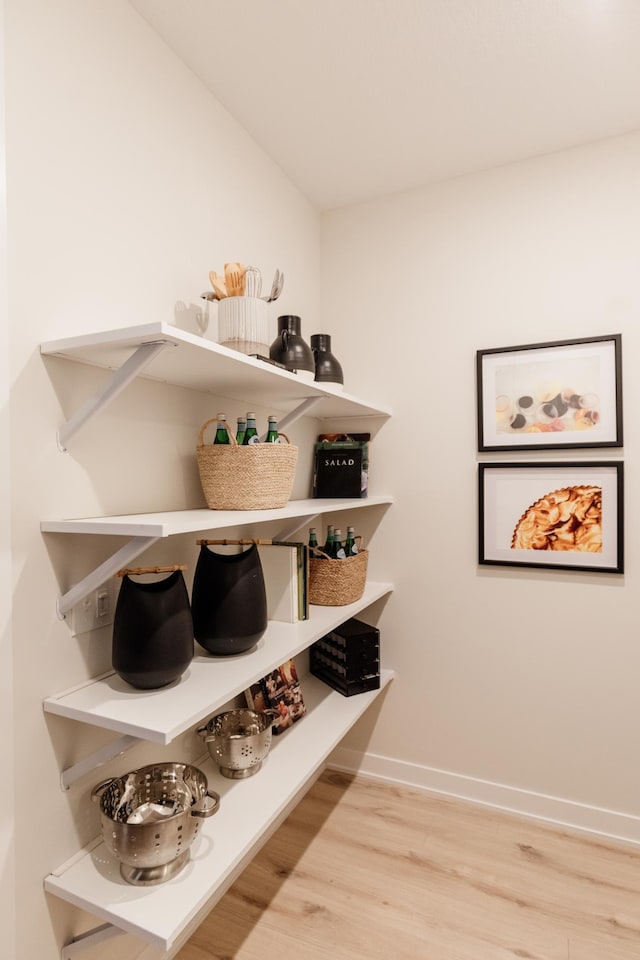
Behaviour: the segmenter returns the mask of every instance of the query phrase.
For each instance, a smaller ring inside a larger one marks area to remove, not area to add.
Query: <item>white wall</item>
[[[4,732],[0,738],[0,763],[4,771],[11,771],[14,765],[13,693],[13,666],[11,620],[11,584],[12,574],[11,551],[10,471],[9,450],[10,442],[9,419],[9,370],[8,359],[9,337],[7,310],[7,255],[6,188],[5,166],[6,146],[4,104],[5,91],[3,58],[0,56],[0,447],[4,452],[0,460],[0,654],[2,665],[0,673],[0,729]],[[5,788],[0,796],[0,927],[5,933],[3,946],[8,958],[15,955],[15,895],[14,790]],[[0,0],[0,51],[4,46],[4,2]]]
[[[414,783],[640,840],[638,686],[639,517],[634,498],[639,467],[640,351],[640,133],[325,214],[323,218],[323,318],[334,327],[336,351],[363,390],[372,381],[393,406],[394,418],[384,429],[385,448],[371,463],[376,480],[398,497],[389,521],[381,527],[376,549],[400,550],[394,561],[397,589],[387,606],[383,623],[383,658],[399,672],[374,735],[364,719],[348,745],[371,750],[367,769]],[[623,339],[625,450],[597,450],[594,457],[624,458],[626,474],[626,572],[624,576],[477,566],[475,353],[478,349],[620,332]]]
[[[41,340],[162,318],[194,331],[208,271],[236,258],[261,266],[269,282],[276,265],[286,273],[285,292],[272,314],[301,313],[304,332],[329,331],[353,393],[392,404],[395,414],[374,445],[373,488],[394,490],[399,501],[377,532],[371,567],[387,574],[391,556],[398,586],[382,617],[384,658],[399,671],[380,713],[362,723],[348,745],[371,750],[370,767],[418,783],[531,809],[538,793],[551,796],[547,808],[599,820],[632,836],[639,782],[635,684],[640,658],[635,638],[637,579],[637,516],[628,496],[626,577],[480,569],[476,566],[474,360],[476,348],[621,331],[624,345],[627,485],[633,491],[637,464],[638,252],[640,137],[633,136],[329,214],[323,220],[322,278],[319,220],[297,191],[123,0],[4,0],[6,15],[12,554],[17,806],[16,960],[56,960],[61,943],[96,922],[42,894],[42,878],[96,833],[97,818],[88,797],[94,774],[63,795],[57,788],[59,771],[111,737],[43,714],[42,699],[109,667],[109,637],[73,638],[55,615],[55,596],[114,546],[39,534],[40,518],[200,505],[192,453],[197,428],[219,405],[183,390],[138,381],[77,439],[66,456],[57,451],[54,429],[105,379],[102,372],[39,357]],[[141,944],[125,936],[86,957],[138,956]],[[194,546],[183,540],[159,547],[152,559],[182,559]],[[42,817],[24,800],[26,783],[47,797]],[[129,753],[131,764],[154,759],[160,747]],[[186,737],[171,748],[182,757],[194,747]]]
[[[187,759],[202,746],[187,735],[167,750],[146,745],[81,780],[66,795],[59,789],[59,771],[113,738],[109,734],[42,714],[42,699],[110,668],[110,632],[73,638],[55,613],[55,596],[120,546],[120,542],[41,535],[40,519],[204,505],[194,455],[198,429],[205,419],[224,409],[230,420],[244,411],[226,401],[138,380],[74,440],[67,455],[56,449],[55,428],[104,382],[105,372],[39,356],[40,341],[155,320],[174,322],[196,334],[200,293],[209,287],[208,272],[236,259],[260,266],[269,287],[276,266],[285,271],[284,295],[270,307],[274,338],[278,313],[300,313],[307,334],[317,325],[319,306],[319,221],[307,202],[124,0],[6,0],[11,455],[13,490],[10,503],[3,499],[0,549],[6,545],[4,522],[10,504],[13,522],[15,704],[17,809],[16,950],[3,952],[14,930],[9,920],[0,951],[9,960],[57,960],[62,943],[98,922],[42,893],[43,878],[100,831],[98,814],[88,795],[97,779],[164,755]],[[194,562],[195,538],[173,538],[139,560]],[[142,942],[126,936],[87,953],[87,958],[139,955]],[[10,651],[3,653],[1,711],[10,706]],[[1,749],[11,755],[10,721],[3,715]],[[13,917],[11,873],[1,909]],[[11,840],[11,810],[1,809]],[[292,442],[299,442],[303,426],[290,430]],[[12,806],[5,790],[0,803]]]

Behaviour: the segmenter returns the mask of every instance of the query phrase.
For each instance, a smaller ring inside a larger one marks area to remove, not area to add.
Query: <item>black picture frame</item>
[[[481,565],[517,566],[619,574],[624,573],[624,466],[622,461],[593,460],[565,462],[504,462],[482,463],[478,464],[478,560]]]
[[[477,417],[478,452],[547,449],[621,447],[623,442],[622,387],[622,342],[620,334],[479,350],[476,355]]]

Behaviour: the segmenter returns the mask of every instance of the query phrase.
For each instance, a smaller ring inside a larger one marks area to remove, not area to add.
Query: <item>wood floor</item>
[[[640,960],[640,852],[468,804],[436,798],[383,783],[326,772],[179,953],[178,960],[421,960]]]

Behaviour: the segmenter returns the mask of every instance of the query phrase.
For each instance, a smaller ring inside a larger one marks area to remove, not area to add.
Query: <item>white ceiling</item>
[[[129,0],[318,209],[328,209],[640,129],[640,0],[238,0]]]

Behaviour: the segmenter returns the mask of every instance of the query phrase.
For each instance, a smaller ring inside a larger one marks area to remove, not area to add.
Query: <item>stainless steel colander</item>
[[[272,737],[272,724],[279,715],[274,709],[260,712],[249,709],[236,709],[219,714],[196,731],[204,740],[211,756],[219,766],[222,776],[233,779],[247,778],[258,772],[270,748]]]
[[[104,842],[111,853],[120,863],[120,873],[127,882],[138,885],[153,885],[167,880],[176,875],[189,859],[189,849],[199,830],[203,818],[213,815],[219,808],[219,795],[208,790],[206,775],[196,767],[184,763],[168,762],[146,766],[129,772],[120,777],[102,781],[92,790],[92,799],[99,804]]]

